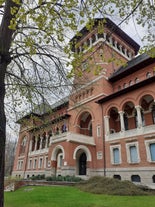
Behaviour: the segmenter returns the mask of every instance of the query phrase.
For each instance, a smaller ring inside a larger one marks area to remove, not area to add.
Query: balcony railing
[[[142,135],[144,135],[152,133],[155,133],[155,125],[148,125],[150,126],[146,126],[139,128],[137,128],[129,130],[119,132],[110,134],[108,135],[106,135],[106,140],[112,140],[124,138],[133,137],[140,135],[144,134]]]
[[[70,132],[65,132],[67,133],[63,133],[59,135],[53,136],[51,137],[50,144],[51,144],[64,141],[71,142],[81,143],[82,144],[95,145],[95,142],[93,137],[92,136],[88,136],[81,134],[74,133]]]
[[[62,133],[58,135],[51,136],[50,141],[50,142],[49,146],[53,144],[63,142],[63,141],[79,143],[84,144],[95,146],[95,142],[93,137],[91,136],[87,136],[82,134],[78,134],[70,132],[64,132],[66,133]],[[41,154],[48,153],[49,148],[45,148],[41,149],[32,151],[29,152],[29,155],[36,155]]]

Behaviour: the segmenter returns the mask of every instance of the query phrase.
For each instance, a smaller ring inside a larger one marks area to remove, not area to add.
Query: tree
[[[154,36],[152,32],[154,19],[154,1],[148,0],[135,0],[131,2],[126,0],[122,1],[106,0],[107,1],[99,0],[69,0],[4,0],[0,0],[0,55],[0,136],[0,144],[1,148],[0,153],[0,207],[3,207],[4,199],[4,195],[3,191],[4,187],[4,161],[6,133],[6,117],[5,115],[6,103],[4,99],[9,93],[13,99],[12,106],[16,109],[16,104],[20,104],[20,101],[25,102],[35,102],[39,93],[40,98],[45,99],[44,94],[48,95],[47,90],[48,89],[57,95],[58,87],[68,85],[68,81],[66,77],[65,63],[66,59],[62,52],[63,46],[68,55],[69,59],[72,55],[69,48],[65,47],[66,36],[71,31],[77,32],[80,27],[83,23],[88,21],[87,26],[89,30],[94,25],[92,20],[97,14],[101,17],[117,15],[118,12],[123,19],[119,25],[123,22],[128,20],[131,16],[135,16],[136,21],[144,27],[147,21],[148,29],[148,40],[153,40]],[[152,50],[155,49],[153,43],[151,46]],[[75,61],[74,61],[72,66],[74,67]],[[76,55],[75,58],[80,59]],[[11,101],[9,96],[9,100],[7,103]]]
[[[16,144],[16,140],[14,139],[13,138],[11,134],[10,133],[6,133],[6,139],[5,154],[5,176],[11,176],[11,174],[13,166],[15,151]]]

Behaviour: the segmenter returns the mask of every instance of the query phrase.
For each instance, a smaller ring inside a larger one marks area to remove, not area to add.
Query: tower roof
[[[105,27],[107,27],[111,33],[111,34],[114,33],[120,37],[128,44],[134,49],[136,55],[138,52],[140,47],[141,46],[137,43],[128,35],[121,29],[111,20],[108,18],[95,18],[94,21],[94,29],[97,26],[100,21],[104,21],[105,23]],[[70,41],[70,42],[74,42],[75,43],[79,41],[79,40],[83,38],[83,36],[84,36],[90,32],[85,25],[79,32],[82,35],[75,35]],[[74,52],[74,45],[72,49]]]

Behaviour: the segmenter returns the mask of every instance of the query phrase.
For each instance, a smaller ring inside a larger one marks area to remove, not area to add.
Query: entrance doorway
[[[79,175],[86,175],[86,166],[87,158],[85,153],[84,152],[80,155],[79,160]]]

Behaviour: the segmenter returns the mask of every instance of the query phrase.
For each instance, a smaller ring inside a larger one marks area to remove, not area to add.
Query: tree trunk
[[[14,19],[16,14],[17,14],[20,7],[22,3],[22,0],[20,0],[20,4],[15,4],[17,3],[11,0],[5,0],[4,3],[4,13],[1,21],[0,30],[0,207],[4,207],[4,171],[5,156],[5,152],[6,132],[6,121],[4,105],[5,89],[5,78],[6,70],[8,65],[11,61],[9,50],[10,50],[11,42],[13,41],[12,37],[15,30],[8,29],[11,21],[13,17]],[[12,14],[11,12],[11,8],[13,8],[16,7],[16,13]]]
[[[0,207],[3,207],[4,205],[4,178],[5,154],[5,150],[6,132],[6,121],[4,105],[5,89],[5,74],[7,66],[8,65],[4,62],[5,63],[0,63]]]

